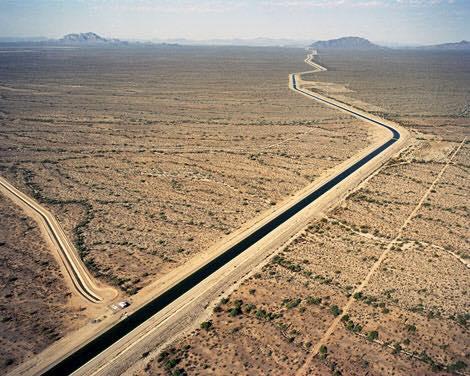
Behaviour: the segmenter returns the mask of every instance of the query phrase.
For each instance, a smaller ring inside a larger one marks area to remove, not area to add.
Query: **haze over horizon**
[[[93,31],[106,37],[147,40],[159,39],[163,40],[184,38],[193,40],[224,39],[283,38],[301,40],[311,40],[330,39],[348,35],[355,35],[367,38],[372,41],[388,44],[431,44],[470,39],[470,28],[466,20],[470,19],[470,2],[465,0],[274,0],[238,0],[155,0],[122,0],[77,0],[63,1],[27,0],[21,2],[7,1],[0,2],[0,37],[40,37],[57,38],[69,33]]]

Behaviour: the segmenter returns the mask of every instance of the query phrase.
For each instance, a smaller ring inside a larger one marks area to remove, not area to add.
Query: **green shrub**
[[[363,299],[363,293],[361,292],[357,292],[353,295],[354,299],[359,300]]]
[[[308,304],[313,305],[317,305],[321,304],[322,300],[322,298],[314,297],[307,297],[307,299],[306,300]]]
[[[300,298],[297,298],[293,299],[285,299],[283,302],[285,306],[289,309],[295,308],[296,307],[301,303],[301,299]]]
[[[205,330],[207,331],[211,329],[213,324],[212,325],[212,321],[208,320],[210,321],[205,321],[200,324],[200,328]]]
[[[334,305],[330,307],[330,311],[335,317],[340,315],[342,312],[342,310],[336,305]]]
[[[464,362],[460,360],[456,362],[452,364],[451,364],[447,367],[448,371],[452,372],[459,371],[460,371],[466,368],[467,366],[468,365]]]
[[[178,364],[178,360],[176,359],[171,359],[167,361],[165,365],[166,368],[173,368]]]
[[[402,346],[398,343],[397,342],[394,346],[393,354],[399,354],[402,350]]]
[[[159,355],[159,356],[157,360],[159,362],[161,362],[166,359],[169,355],[168,351],[162,351]]]
[[[470,314],[468,313],[464,313],[466,314],[458,314],[455,316],[455,320],[461,325],[462,325],[466,327],[468,326],[468,322],[470,319]]]
[[[229,310],[229,314],[232,318],[233,317],[240,315],[242,312],[242,311],[240,306],[237,306],[233,307],[233,308]]]
[[[220,302],[220,304],[221,304],[223,305],[228,303],[229,302],[229,298],[222,298]]]
[[[370,331],[367,335],[367,339],[371,341],[373,341],[377,339],[378,339],[379,335],[380,334],[376,331]]]
[[[353,332],[354,333],[358,333],[362,331],[362,326],[359,324],[355,323],[351,320],[350,320],[345,323],[345,325],[346,329]]]

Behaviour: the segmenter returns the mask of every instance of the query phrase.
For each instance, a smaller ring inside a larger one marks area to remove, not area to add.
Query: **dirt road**
[[[75,292],[91,303],[101,303],[108,302],[115,297],[117,292],[114,289],[100,286],[93,278],[83,264],[74,246],[67,237],[59,223],[51,213],[32,198],[23,193],[17,189],[2,177],[0,177],[0,190],[17,204],[27,213],[36,220],[42,230],[52,245],[65,276],[67,276],[69,284]]]

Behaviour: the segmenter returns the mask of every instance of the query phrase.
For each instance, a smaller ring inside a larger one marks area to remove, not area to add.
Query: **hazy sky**
[[[103,36],[127,39],[181,38],[200,39],[225,38],[250,38],[261,37],[306,39],[317,40],[349,35],[363,36],[377,42],[430,43],[470,39],[470,0],[260,0],[75,0],[0,0],[0,36],[34,36],[59,37],[67,33],[93,31]]]

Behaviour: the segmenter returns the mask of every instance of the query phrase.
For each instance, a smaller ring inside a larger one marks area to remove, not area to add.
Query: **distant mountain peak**
[[[345,37],[323,41],[317,41],[310,46],[317,49],[359,49],[364,50],[385,48],[372,43],[368,40],[360,37],[349,36]]]
[[[452,43],[446,43],[422,47],[422,48],[429,49],[450,50],[470,50],[470,42],[466,40],[461,40],[463,41]]]
[[[58,41],[65,43],[119,43],[120,41],[116,39],[108,39],[104,38],[97,34],[93,32],[87,32],[85,33],[74,33],[68,34],[63,37]]]

